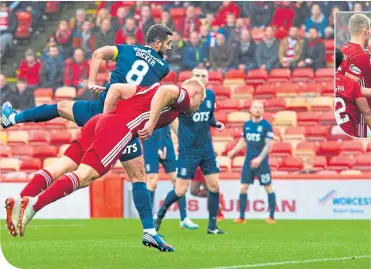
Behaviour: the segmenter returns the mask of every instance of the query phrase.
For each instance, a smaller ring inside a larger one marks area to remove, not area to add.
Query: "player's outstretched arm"
[[[364,96],[369,97],[371,97],[371,88],[367,88],[363,87],[361,88],[361,92],[362,92]]]
[[[116,60],[118,54],[118,50],[116,46],[104,46],[94,51],[90,64],[89,76],[88,83],[89,90],[94,93],[99,93],[106,89],[104,87],[96,85],[96,80],[98,72],[103,60]]]
[[[120,83],[115,83],[110,86],[110,89],[107,94],[104,105],[104,113],[107,113],[114,109],[115,105],[116,105],[117,101],[127,99],[131,97],[135,94],[137,87],[136,85]]]
[[[369,106],[366,98],[364,97],[362,98],[360,98],[356,99],[356,103],[360,111],[363,115],[366,122],[369,128],[371,128],[371,110]]]
[[[158,87],[159,88],[153,97],[151,102],[149,119],[142,130],[138,131],[139,137],[144,140],[145,140],[151,136],[154,129],[159,119],[161,112],[166,106],[171,104],[178,98],[179,94],[179,87],[172,85],[166,85]]]
[[[246,147],[246,142],[244,138],[242,136],[236,145],[232,150],[228,152],[228,157],[231,158],[239,152],[244,148]]]

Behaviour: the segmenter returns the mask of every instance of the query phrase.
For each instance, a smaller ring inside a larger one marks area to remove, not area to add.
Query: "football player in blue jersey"
[[[237,223],[246,223],[245,216],[245,212],[248,200],[247,198],[248,186],[254,183],[255,176],[259,179],[260,185],[264,186],[268,196],[269,216],[266,220],[267,223],[272,224],[276,223],[274,216],[276,201],[276,196],[272,186],[271,175],[268,159],[268,154],[272,146],[274,135],[271,124],[263,118],[264,110],[262,102],[255,100],[251,106],[251,119],[244,124],[243,129],[242,136],[234,148],[228,152],[228,156],[231,158],[244,148],[247,147],[247,152],[241,176],[241,181],[239,201],[240,215],[234,222]]]
[[[154,204],[154,198],[155,192],[159,178],[158,172],[160,162],[172,182],[175,186],[176,176],[176,157],[173,143],[171,139],[170,126],[166,126],[154,131],[151,137],[142,143],[146,171],[147,173],[147,186],[150,193],[152,205]],[[197,229],[198,225],[194,223],[191,219],[187,217],[187,212],[186,197],[184,196],[178,200],[178,207],[180,214],[180,227],[187,229]]]
[[[216,221],[219,207],[219,167],[216,155],[214,151],[209,127],[212,126],[222,130],[225,126],[216,120],[213,114],[215,105],[215,94],[210,90],[206,90],[206,98],[200,106],[198,111],[192,115],[182,115],[171,124],[173,131],[178,135],[179,147],[177,176],[175,188],[168,193],[162,206],[154,217],[156,229],[159,230],[162,220],[165,216],[167,209],[175,202],[185,195],[188,190],[190,184],[190,180],[194,178],[197,167],[200,166],[205,178],[206,183],[208,187],[208,200],[209,222],[207,232],[209,234],[225,234],[222,230],[218,228]],[[193,76],[199,79],[206,85],[208,78],[208,73],[206,69],[201,69],[197,68],[193,70]]]
[[[94,101],[70,101],[64,100],[52,105],[43,105],[17,113],[7,101],[2,107],[2,127],[7,128],[21,122],[44,122],[60,116],[74,122],[80,126],[84,126],[89,119],[103,112],[108,112],[114,108],[115,104],[120,98],[120,83],[128,83],[143,86],[149,86],[162,80],[169,73],[169,64],[163,60],[164,55],[171,49],[172,41],[172,31],[161,24],[157,24],[150,27],[146,35],[146,46],[137,45],[133,46],[122,44],[115,46],[105,46],[94,51],[90,65],[89,80],[89,89],[95,93],[99,93],[99,98]],[[133,199],[141,220],[145,234],[149,234],[152,238],[143,237],[143,244],[157,248],[162,251],[174,251],[157,234],[154,226],[149,192],[147,188],[141,146],[138,138],[134,138],[130,143],[120,159],[133,185]],[[97,75],[102,62],[108,60],[116,60],[116,65],[111,75],[110,82],[103,87],[96,85]],[[64,167],[57,162],[41,170],[39,175],[44,175],[46,184],[51,184],[52,181],[58,179],[53,177],[54,174],[63,174],[70,171],[61,171]]]

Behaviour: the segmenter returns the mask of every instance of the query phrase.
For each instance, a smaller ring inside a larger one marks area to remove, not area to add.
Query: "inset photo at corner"
[[[334,110],[336,122],[345,133],[353,137],[360,138],[371,138],[371,64],[370,59],[371,18],[371,12],[360,13],[358,12],[337,12],[335,16],[335,66],[336,70],[335,79],[335,103]]]

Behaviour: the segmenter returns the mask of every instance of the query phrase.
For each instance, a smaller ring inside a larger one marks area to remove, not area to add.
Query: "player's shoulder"
[[[252,120],[249,120],[244,123],[244,127],[249,126],[250,126],[254,123],[253,122]]]
[[[213,99],[211,98],[215,99],[215,94],[212,90],[208,89],[206,89],[206,98]]]
[[[263,119],[261,123],[263,125],[266,127],[271,127],[272,125],[268,120],[264,119]]]

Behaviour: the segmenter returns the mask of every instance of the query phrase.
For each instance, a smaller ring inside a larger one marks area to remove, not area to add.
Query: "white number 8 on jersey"
[[[133,64],[130,71],[127,73],[126,77],[126,81],[130,84],[140,85],[144,77],[147,73],[149,70],[149,68],[148,63],[143,60],[136,60]]]

